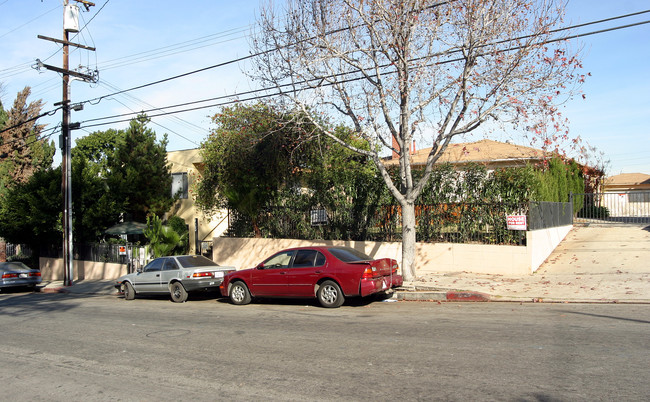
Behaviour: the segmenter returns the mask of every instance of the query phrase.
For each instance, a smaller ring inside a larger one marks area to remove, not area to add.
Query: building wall
[[[182,218],[189,227],[190,254],[196,254],[195,244],[196,236],[195,237],[196,224],[198,221],[198,236],[200,241],[206,241],[210,242],[214,236],[220,236],[228,227],[227,211],[221,211],[214,215],[207,215],[200,211],[195,205],[192,193],[192,189],[195,182],[200,175],[202,167],[202,160],[199,149],[189,149],[191,150],[176,151],[168,152],[167,157],[170,167],[171,173],[187,173],[188,183],[188,197],[185,199],[179,199],[165,216],[165,218],[176,215]]]

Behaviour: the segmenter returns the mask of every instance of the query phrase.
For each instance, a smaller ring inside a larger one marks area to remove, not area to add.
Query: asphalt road
[[[501,401],[646,400],[650,392],[650,305],[557,304],[376,302],[349,304],[337,309],[324,309],[309,301],[271,301],[236,307],[210,298],[195,298],[184,304],[173,304],[166,298],[126,300],[116,297],[84,297],[79,295],[24,293],[0,293],[0,348],[0,374],[3,400],[57,401],[288,400],[489,400]]]

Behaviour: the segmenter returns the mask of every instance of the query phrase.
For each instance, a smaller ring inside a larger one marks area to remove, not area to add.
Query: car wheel
[[[170,285],[170,289],[171,299],[175,302],[179,303],[184,302],[188,299],[188,294],[181,282],[175,282]]]
[[[230,288],[229,297],[231,302],[236,305],[243,305],[247,304],[251,302],[251,296],[249,291],[245,283],[241,281],[237,281],[232,283]]]
[[[124,282],[122,285],[122,291],[124,295],[125,300],[133,300],[135,297],[135,291],[131,283],[129,282]]]
[[[339,286],[336,282],[329,280],[322,282],[317,292],[317,296],[318,300],[323,307],[330,308],[335,308],[340,306],[345,302],[345,298]]]

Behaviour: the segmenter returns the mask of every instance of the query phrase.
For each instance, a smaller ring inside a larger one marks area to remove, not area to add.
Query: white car
[[[115,287],[123,293],[126,300],[133,300],[136,294],[170,294],[173,302],[186,302],[189,292],[204,290],[218,290],[223,280],[225,274],[235,271],[235,267],[220,266],[206,257],[197,255],[174,256],[162,257],[153,260],[144,267],[136,272],[125,275],[117,279]]]

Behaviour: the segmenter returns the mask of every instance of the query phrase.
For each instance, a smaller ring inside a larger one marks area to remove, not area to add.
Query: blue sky
[[[71,84],[72,102],[87,100],[244,56],[250,51],[246,37],[255,19],[260,0],[174,2],[163,0],[152,1],[96,0],[90,12],[82,12],[81,26],[93,18],[74,42],[96,47],[96,52],[74,51],[69,59],[71,67],[82,65],[98,68],[100,81],[92,85],[77,81]],[[584,37],[574,45],[582,47],[584,72],[592,73],[582,88],[585,98],[580,96],[562,106],[564,115],[570,120],[571,135],[580,136],[601,151],[611,161],[608,174],[640,172],[650,174],[650,96],[650,24]],[[61,66],[62,55],[57,44],[36,38],[40,35],[62,38],[62,0],[0,0],[0,83],[5,84],[1,99],[5,107],[9,109],[17,92],[27,85],[33,88],[32,100],[40,98],[46,102],[44,110],[51,110],[61,98],[61,80],[59,74],[44,70],[39,72],[31,68],[37,58],[50,65]],[[245,62],[217,68],[172,81],[104,99],[94,105],[86,104],[83,111],[73,113],[72,122],[84,122],[94,118],[159,107],[245,91],[253,87],[242,74]],[[167,132],[169,141],[168,150],[177,150],[197,147],[210,130],[210,118],[219,108],[215,107],[154,119],[151,127],[160,135]],[[650,9],[650,0],[569,0],[567,24],[583,23]],[[586,28],[579,32],[585,32],[650,20],[650,13],[635,17]],[[125,122],[73,131],[73,138],[78,138],[96,130],[124,127]],[[42,120],[52,128],[60,121],[60,113]]]

